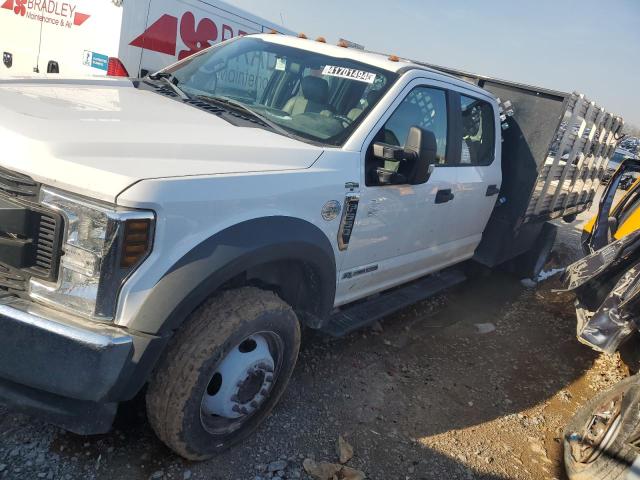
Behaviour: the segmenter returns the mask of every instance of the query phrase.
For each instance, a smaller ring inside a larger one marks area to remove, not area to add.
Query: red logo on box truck
[[[197,23],[194,14],[189,11],[183,14],[179,23],[180,38],[187,48],[178,52],[178,59],[182,59],[199,51],[209,47],[217,41],[224,41],[234,36],[234,29],[225,23],[219,27],[211,18],[204,18]],[[131,41],[130,45],[165,54],[175,56],[177,48],[178,18],[172,15],[164,14],[152,24],[140,35]],[[244,35],[248,33],[238,29],[237,35]]]
[[[11,10],[17,15],[33,20],[69,28],[82,25],[91,15],[78,12],[75,4],[67,2],[63,2],[55,0],[5,0],[0,8]]]

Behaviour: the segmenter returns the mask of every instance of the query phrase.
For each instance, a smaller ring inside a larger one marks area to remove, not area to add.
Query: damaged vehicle
[[[578,339],[583,343],[600,352],[614,353],[624,341],[640,328],[640,230],[605,247],[570,266],[565,275],[568,289],[576,292],[577,329]],[[578,411],[566,428],[564,436],[564,457],[567,474],[571,480],[595,479],[640,479],[640,376],[635,375],[619,383],[612,389],[596,396]]]
[[[593,252],[567,268],[563,278],[567,290],[576,294],[577,336],[579,341],[600,352],[613,353],[640,328],[640,230],[636,229],[617,240],[611,241],[622,224],[635,214],[637,200],[627,194],[612,211],[611,207],[618,183],[625,173],[639,168],[638,161],[631,161],[627,164],[623,163],[613,177],[600,202],[600,208],[593,227],[584,239],[583,248]],[[595,397],[575,415],[565,430],[564,440],[566,469],[570,479],[640,479],[640,377],[636,375],[621,382],[612,389]]]
[[[601,198],[598,213],[584,226],[582,236],[582,244],[583,252],[587,255],[612,242],[640,229],[640,181],[633,178],[640,174],[640,160],[628,159],[621,164],[611,180]],[[619,189],[627,191],[619,201],[614,204]]]
[[[144,391],[149,424],[164,443],[186,459],[204,460],[245,439],[269,414],[285,390],[297,360],[302,326],[339,337],[465,280],[464,264],[472,259],[490,268],[513,261],[530,270],[540,269],[556,235],[552,219],[570,220],[590,207],[607,164],[619,142],[624,121],[580,94],[552,91],[484,77],[434,69],[423,63],[302,38],[267,34],[240,37],[215,45],[146,78],[24,79],[0,80],[0,236],[0,401],[83,435],[109,431],[119,405]]]

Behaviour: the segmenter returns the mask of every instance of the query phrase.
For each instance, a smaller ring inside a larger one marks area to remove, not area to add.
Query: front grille
[[[28,176],[11,171],[0,166],[0,191],[4,192],[12,196],[30,199],[36,199],[39,192],[40,185]]]
[[[0,293],[4,292],[16,294],[21,294],[26,293],[28,277],[19,271],[20,270],[13,269],[3,264],[0,264]]]
[[[0,232],[4,245],[0,259],[0,294],[7,293],[20,295],[26,293],[29,279],[35,277],[50,281],[56,281],[60,255],[63,227],[63,220],[60,214],[43,207],[37,203],[40,185],[29,177],[0,167],[0,202],[6,210],[0,210]],[[20,227],[18,231],[11,231],[12,219],[15,215],[26,220],[26,227]]]

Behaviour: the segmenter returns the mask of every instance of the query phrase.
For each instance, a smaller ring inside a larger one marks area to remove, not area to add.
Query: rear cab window
[[[489,102],[461,94],[460,97],[460,103],[462,138],[462,147],[460,161],[460,165],[483,166],[489,165],[493,162],[495,153],[495,128],[493,107]]]

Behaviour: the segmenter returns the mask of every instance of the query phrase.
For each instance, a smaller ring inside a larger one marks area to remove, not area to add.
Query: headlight
[[[105,321],[113,319],[117,303],[117,296],[124,281],[147,256],[151,250],[154,226],[154,213],[149,211],[128,210],[82,198],[68,193],[45,187],[41,190],[40,203],[61,213],[65,222],[65,234],[57,283],[48,282],[34,278],[30,279],[29,294],[35,300],[60,307],[93,319]]]

